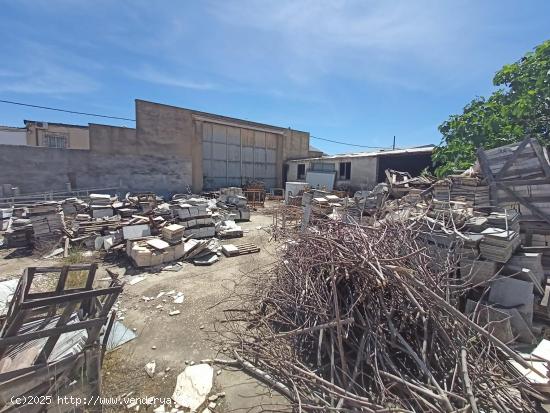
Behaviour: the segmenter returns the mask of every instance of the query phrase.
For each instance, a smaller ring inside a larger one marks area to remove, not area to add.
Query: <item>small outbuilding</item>
[[[316,179],[325,174],[326,182],[332,182],[335,189],[348,189],[352,190],[371,189],[379,182],[385,182],[385,169],[391,169],[408,172],[413,176],[419,175],[424,169],[432,166],[431,156],[435,146],[429,145],[405,149],[385,150],[373,152],[363,152],[316,157],[287,161],[287,181],[307,181],[308,173]]]

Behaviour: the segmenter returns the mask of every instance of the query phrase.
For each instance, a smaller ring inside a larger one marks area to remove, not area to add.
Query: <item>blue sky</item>
[[[0,0],[0,99],[134,118],[134,99],[139,98],[308,131],[313,135],[360,145],[389,147],[395,134],[399,148],[440,142],[437,126],[451,114],[458,113],[474,96],[490,94],[492,76],[502,65],[517,60],[526,52],[550,37],[550,1],[466,0],[393,0],[367,1],[276,0],[204,1]],[[134,126],[131,122],[105,120],[0,104],[0,125],[19,126],[26,119],[86,124],[92,122]],[[329,153],[352,152],[360,149],[312,139],[311,143]]]

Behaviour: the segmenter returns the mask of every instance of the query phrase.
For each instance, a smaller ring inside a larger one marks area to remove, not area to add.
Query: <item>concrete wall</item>
[[[136,147],[137,153],[141,155],[152,154],[162,154],[176,159],[185,165],[189,164],[192,168],[191,186],[194,192],[202,191],[202,141],[200,135],[196,132],[191,110],[139,100],[136,100],[136,125],[137,143]]]
[[[204,188],[208,188],[245,183],[247,179],[263,179],[270,187],[282,185],[283,165],[286,160],[307,157],[309,148],[309,133],[271,126],[248,121],[140,100],[136,100],[136,148],[138,154],[153,153],[171,154],[192,164],[192,190],[199,193]]]
[[[139,155],[140,153],[136,132],[136,129],[132,128],[119,127],[97,124],[89,124],[90,140],[90,150],[96,153],[107,154],[116,154]]]
[[[53,123],[48,123],[47,128],[37,128],[36,123],[34,122],[27,122],[27,144],[30,146],[44,146],[44,134],[49,133],[67,137],[68,143],[68,149],[90,149],[89,129],[85,126],[81,126],[61,125]]]
[[[65,190],[67,182],[71,183],[73,189],[99,187],[121,186],[121,192],[130,191],[154,191],[161,193],[184,192],[191,183],[191,164],[175,157],[168,158],[152,155],[134,155],[95,153],[88,150],[71,150],[25,146],[0,145],[0,184],[10,184],[20,188],[21,193],[42,192],[53,190]]]
[[[0,129],[0,144],[5,145],[27,145],[26,129],[18,129],[14,128],[13,130],[8,130],[12,128],[6,128],[6,130]]]
[[[94,124],[85,127],[48,123],[47,129],[37,127],[35,121],[26,121],[28,151],[19,151],[15,148],[5,146],[0,156],[1,165],[0,183],[8,183],[20,187],[22,193],[40,191],[65,189],[68,181],[75,188],[106,186],[115,186],[121,183],[128,190],[150,190],[158,192],[183,191],[189,187],[198,194],[209,178],[216,177],[218,172],[225,172],[226,184],[244,184],[247,179],[263,179],[269,187],[282,187],[283,167],[285,160],[308,157],[309,133],[237,119],[151,102],[136,100],[136,129]],[[48,132],[67,137],[70,151],[44,147],[44,135]],[[219,186],[225,186],[220,179]]]
[[[307,159],[288,162],[289,167],[287,181],[298,181],[297,176],[297,170],[298,164],[302,163],[306,165],[306,172],[311,169],[311,164],[316,163],[333,164],[336,172],[336,177],[335,188],[342,187],[349,187],[353,190],[367,189],[371,189],[376,185],[377,181],[378,158],[373,156],[368,157],[339,157],[334,159],[328,158],[311,160]],[[339,164],[344,162],[351,162],[351,173],[350,180],[339,180]]]

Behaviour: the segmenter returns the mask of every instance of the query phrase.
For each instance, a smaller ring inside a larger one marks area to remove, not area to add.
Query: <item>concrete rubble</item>
[[[187,260],[198,265],[210,265],[219,260],[221,253],[219,238],[239,238],[244,236],[244,231],[235,221],[250,220],[250,211],[241,188],[223,188],[215,199],[190,194],[176,195],[168,202],[152,193],[126,194],[123,198],[116,195],[93,193],[85,200],[72,197],[59,202],[53,201],[35,203],[26,207],[2,209],[2,222],[6,222],[5,243],[7,248],[33,247],[48,242],[48,252],[57,251],[56,245],[63,248],[63,255],[67,256],[71,247],[76,246],[85,249],[111,253],[125,252],[136,267],[154,267]]]
[[[317,252],[322,255],[349,243],[352,237],[357,245],[366,242],[364,231],[381,232],[385,228],[402,228],[404,234],[414,228],[415,252],[397,253],[400,245],[410,242],[394,237],[395,250],[388,244],[389,258],[380,253],[370,260],[348,267],[342,276],[318,291],[308,282],[296,286],[293,306],[299,307],[304,300],[337,291],[327,302],[336,313],[323,322],[306,326],[299,323],[284,331],[282,320],[293,318],[287,314],[269,325],[270,311],[261,320],[273,330],[257,330],[263,336],[257,340],[309,335],[319,341],[303,342],[316,359],[307,373],[285,363],[281,364],[303,382],[323,368],[340,363],[331,373],[337,376],[351,366],[344,363],[347,357],[356,360],[355,371],[365,360],[354,358],[370,338],[362,338],[362,330],[371,320],[360,319],[368,311],[351,316],[356,306],[340,313],[340,306],[348,306],[347,296],[358,273],[372,275],[372,284],[361,286],[382,309],[380,319],[402,324],[403,329],[382,329],[398,353],[415,354],[407,342],[436,330],[439,339],[457,344],[462,334],[472,334],[474,323],[483,330],[482,337],[471,335],[472,340],[497,340],[498,351],[514,373],[534,384],[541,400],[550,401],[548,369],[550,346],[543,338],[550,330],[550,289],[546,283],[550,274],[550,186],[550,165],[544,149],[533,139],[522,143],[478,152],[478,162],[466,171],[439,180],[429,175],[414,177],[404,171],[386,170],[387,180],[370,189],[351,193],[318,189],[289,183],[289,192],[273,211],[272,237],[282,242],[281,251],[298,262],[292,251],[305,240],[313,247],[302,255],[304,261],[328,235],[321,231],[325,226],[347,238],[333,238],[334,243]],[[221,240],[243,238],[247,234],[238,221],[250,220],[251,207],[250,194],[263,190],[232,187],[208,194],[178,194],[168,200],[153,193],[125,194],[91,194],[86,199],[70,198],[0,210],[0,220],[5,228],[4,240],[7,248],[50,246],[43,258],[67,256],[73,247],[96,251],[97,256],[128,260],[135,268],[157,268],[169,271],[181,271],[188,265],[206,266],[233,257],[259,252],[260,248],[252,243]],[[422,395],[411,406],[445,406],[445,397],[432,393],[440,384],[425,384],[419,372],[437,350],[425,343],[414,368],[392,356],[386,360],[396,370],[380,372],[391,376],[376,376],[374,386],[395,391],[392,397],[407,399],[411,394],[400,380],[419,386]],[[188,366],[178,377],[172,398],[180,407],[194,411],[214,411],[218,395],[211,395],[215,370],[208,363]],[[423,254],[437,291],[447,289],[449,298],[441,312],[446,317],[437,328],[430,309],[421,308],[413,320],[406,319],[404,309],[385,311],[384,305],[407,302],[429,304],[426,291],[405,276],[415,269],[399,265],[409,254]],[[140,301],[153,302],[162,313],[179,320],[187,302],[183,293],[174,291],[137,296]],[[277,362],[269,374],[263,375],[251,358],[231,361],[260,376],[284,394],[286,384],[275,381]],[[122,342],[136,338],[123,335],[124,310],[115,305],[118,315],[114,325]],[[466,384],[452,401],[453,406],[471,402]],[[402,294],[393,301],[387,301],[385,288],[392,281]],[[289,390],[289,399],[298,393],[312,403],[317,390]],[[343,374],[330,389],[337,400],[340,396],[340,378],[360,374],[354,371]],[[144,366],[146,374],[153,379],[159,375],[154,359]],[[455,328],[453,317],[463,329],[454,336],[444,337],[445,326]],[[292,349],[292,357],[302,351],[286,343],[269,355]],[[129,286],[146,280],[147,274],[128,277]],[[427,317],[422,329],[408,331],[422,317]],[[333,345],[331,359],[322,358],[328,342]],[[443,288],[433,280],[443,272],[447,283]],[[2,295],[9,286],[0,284],[0,302],[7,301]],[[454,356],[460,356],[461,347],[448,347]],[[372,244],[369,251],[351,250],[367,255],[379,246]],[[253,310],[250,325],[257,321],[258,308]],[[251,336],[246,336],[243,346],[253,346]],[[342,400],[337,408],[355,406]],[[323,277],[309,281],[332,280],[322,271]],[[317,343],[324,346],[318,353],[312,350]],[[397,374],[404,365],[408,368],[402,376]],[[447,380],[443,373],[432,381]],[[533,369],[543,373],[544,379],[533,373]],[[337,342],[336,336],[345,337],[347,341]],[[164,406],[157,406],[154,411],[165,411]],[[323,307],[315,313],[326,315]],[[346,256],[342,249],[335,257]],[[438,348],[440,357],[448,357]],[[311,308],[301,308],[306,314]]]
[[[172,398],[177,404],[196,413],[199,408],[207,402],[208,396],[212,389],[214,376],[214,369],[208,364],[195,364],[197,365],[187,366],[183,372],[178,375],[176,385],[173,393]]]

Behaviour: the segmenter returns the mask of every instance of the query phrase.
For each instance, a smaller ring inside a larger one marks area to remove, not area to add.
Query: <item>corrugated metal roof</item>
[[[319,152],[323,153],[323,151],[322,150],[317,148],[310,144],[309,147],[309,151],[314,152]]]
[[[315,160],[338,159],[348,158],[365,157],[372,157],[393,155],[421,153],[427,154],[433,152],[435,145],[427,145],[424,146],[409,148],[390,150],[384,150],[369,152],[361,152],[341,154],[331,155],[319,157],[311,158],[305,158],[293,160],[287,162],[294,162],[306,160]]]

